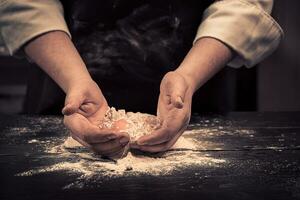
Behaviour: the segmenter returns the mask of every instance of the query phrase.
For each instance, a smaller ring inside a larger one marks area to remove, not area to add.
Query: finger
[[[174,138],[167,142],[155,145],[138,145],[134,143],[132,144],[130,144],[130,148],[142,150],[141,151],[151,152],[153,153],[166,151],[172,147],[176,142],[180,136],[182,134],[179,134],[174,137]]]
[[[142,151],[154,153],[161,152],[168,150],[168,142],[166,142],[161,144],[155,145],[148,145],[150,146],[146,145],[141,146],[137,145],[130,145],[130,148],[137,149],[141,150]]]
[[[110,141],[105,143],[95,144],[91,146],[91,149],[96,152],[106,156],[112,155],[117,153],[121,150],[128,144],[129,140],[129,138],[123,137],[122,138],[113,140]]]
[[[114,139],[118,137],[118,133],[108,130],[101,129],[97,126],[89,122],[90,121],[83,116],[77,113],[74,114],[70,116],[65,116],[64,121],[64,123],[69,130],[75,135],[83,141],[87,143],[97,143],[106,142],[110,140]]]
[[[186,127],[184,126],[177,130],[172,130],[168,128],[162,127],[162,128],[155,131],[151,134],[140,137],[136,142],[137,143],[132,143],[141,146],[145,146],[157,145],[162,144],[166,142],[171,142],[171,143],[177,140],[179,136],[183,133]]]
[[[77,112],[79,109],[84,100],[84,97],[82,95],[76,94],[70,94],[72,95],[67,95],[66,97],[65,104],[64,108],[62,110],[62,114],[65,115],[71,115]]]
[[[62,110],[62,114],[65,115],[72,115],[72,114],[77,112],[78,108],[77,110],[76,106],[69,104],[67,104],[67,106],[66,104]]]
[[[136,145],[155,145],[167,142],[168,141],[172,138],[171,135],[172,133],[169,131],[170,130],[163,127],[159,129],[148,135],[143,136],[138,139],[136,143],[138,144]]]
[[[174,83],[170,89],[171,102],[174,107],[179,108],[179,109],[183,107],[184,103],[185,94],[187,89],[186,85],[185,84],[181,84],[177,82],[175,84]]]
[[[185,80],[179,73],[173,72],[169,72],[164,78],[161,85],[161,93],[164,95],[168,102],[170,101],[174,107],[178,108],[182,108],[184,104],[185,95],[188,88],[188,86]]]
[[[111,158],[118,159],[123,157],[127,154],[125,154],[126,150],[126,146],[120,149],[120,150],[115,152],[108,155],[107,156]]]
[[[75,134],[71,133],[71,137],[78,142],[83,146],[90,148],[91,146],[87,143],[82,140],[77,136]]]
[[[107,142],[114,139],[118,138],[118,134],[119,133],[108,130],[106,131],[100,130],[100,128],[96,127],[95,128],[88,130],[83,134],[81,138],[85,141],[90,144],[103,143]]]
[[[123,138],[127,138],[129,142],[129,138],[130,138],[128,134],[124,132],[119,132],[113,131],[109,129],[105,129],[95,134],[89,134],[88,138],[86,135],[86,141],[90,144],[105,143],[111,140],[119,139],[120,141],[120,143],[124,143],[127,141],[123,142],[126,139],[120,140]]]

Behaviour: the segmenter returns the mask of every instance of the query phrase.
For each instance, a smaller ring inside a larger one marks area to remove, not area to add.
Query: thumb
[[[63,109],[62,110],[62,114],[65,115],[71,115],[79,111],[80,107],[83,103],[84,101],[84,97],[81,95],[71,94],[66,96],[65,105]]]
[[[178,108],[182,108],[184,104],[184,101],[187,89],[188,89],[188,86],[184,78],[179,74],[175,72],[169,72],[163,81],[163,86],[161,89],[164,94],[170,99],[170,103],[175,107]]]

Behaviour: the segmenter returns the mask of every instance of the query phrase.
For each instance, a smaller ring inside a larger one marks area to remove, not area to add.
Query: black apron
[[[152,0],[130,0],[104,0],[100,1],[84,0],[62,0],[65,11],[65,17],[72,35],[74,43],[87,66],[92,77],[99,85],[110,106],[128,110],[155,113],[159,92],[159,85],[164,74],[177,68],[191,47],[204,10],[212,2],[201,0]],[[43,72],[37,67],[32,67],[25,106],[26,113],[49,114],[58,114],[63,106],[65,96],[56,84]],[[198,111],[224,111],[231,108],[227,93],[223,91],[226,75],[221,75],[202,89],[194,98],[194,108]]]

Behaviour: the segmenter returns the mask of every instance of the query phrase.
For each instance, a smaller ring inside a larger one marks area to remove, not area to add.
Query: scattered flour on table
[[[66,138],[66,141],[58,145],[54,145],[51,143],[43,144],[44,153],[48,155],[52,159],[54,164],[50,164],[17,174],[17,176],[31,176],[44,173],[61,172],[79,175],[75,181],[64,188],[77,187],[81,187],[89,182],[101,181],[105,177],[135,176],[142,175],[151,175],[153,176],[168,175],[181,170],[192,167],[217,167],[227,162],[223,159],[215,158],[206,153],[199,151],[206,148],[201,146],[201,142],[185,137],[191,131],[186,131],[178,140],[174,146],[167,152],[156,154],[146,154],[129,150],[126,156],[117,160],[109,159],[96,155],[81,145],[70,137]],[[149,133],[161,126],[159,120],[154,116],[141,113],[134,113],[117,110],[111,108],[107,114],[104,121],[104,126],[107,128],[114,126],[114,122],[118,122],[125,119],[126,123],[125,129],[129,134],[132,142],[142,135]],[[33,140],[28,143],[37,143]]]
[[[33,139],[28,141],[29,144],[34,143],[38,143],[40,141],[36,139]]]
[[[100,156],[94,154],[84,147],[68,148],[63,144],[56,146],[45,148],[45,152],[55,161],[54,164],[47,165],[17,174],[17,176],[31,176],[45,173],[60,172],[71,174],[77,174],[78,176],[75,181],[64,187],[66,188],[81,188],[93,183],[103,181],[103,177],[111,178],[115,177],[130,176],[149,175],[154,176],[169,175],[175,172],[189,168],[196,167],[218,167],[227,162],[223,159],[215,158],[202,152],[197,151],[197,142],[189,138],[182,136],[169,152],[158,154],[136,154],[129,152],[126,157],[118,160],[113,160],[101,158]]]

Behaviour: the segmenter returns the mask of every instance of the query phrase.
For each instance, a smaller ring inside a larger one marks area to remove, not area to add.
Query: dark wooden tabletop
[[[59,172],[37,174],[33,176],[15,176],[19,173],[45,164],[49,162],[54,162],[52,156],[47,156],[40,146],[29,141],[35,140],[57,143],[68,134],[59,117],[23,116],[0,116],[0,199],[120,199],[124,200],[129,199],[214,199],[231,200],[254,199],[258,200],[267,199],[300,199],[300,112],[270,112],[266,113],[231,113],[224,115],[216,115],[194,116],[188,129],[200,130],[194,138],[200,141],[207,142],[208,146],[200,151],[209,152],[212,157],[225,159],[228,163],[219,167],[197,167],[189,168],[164,176],[128,176],[113,178],[107,178],[100,184],[93,184],[89,187],[63,189],[63,186],[75,180],[75,175]],[[201,129],[209,130],[209,134],[200,134]]]

